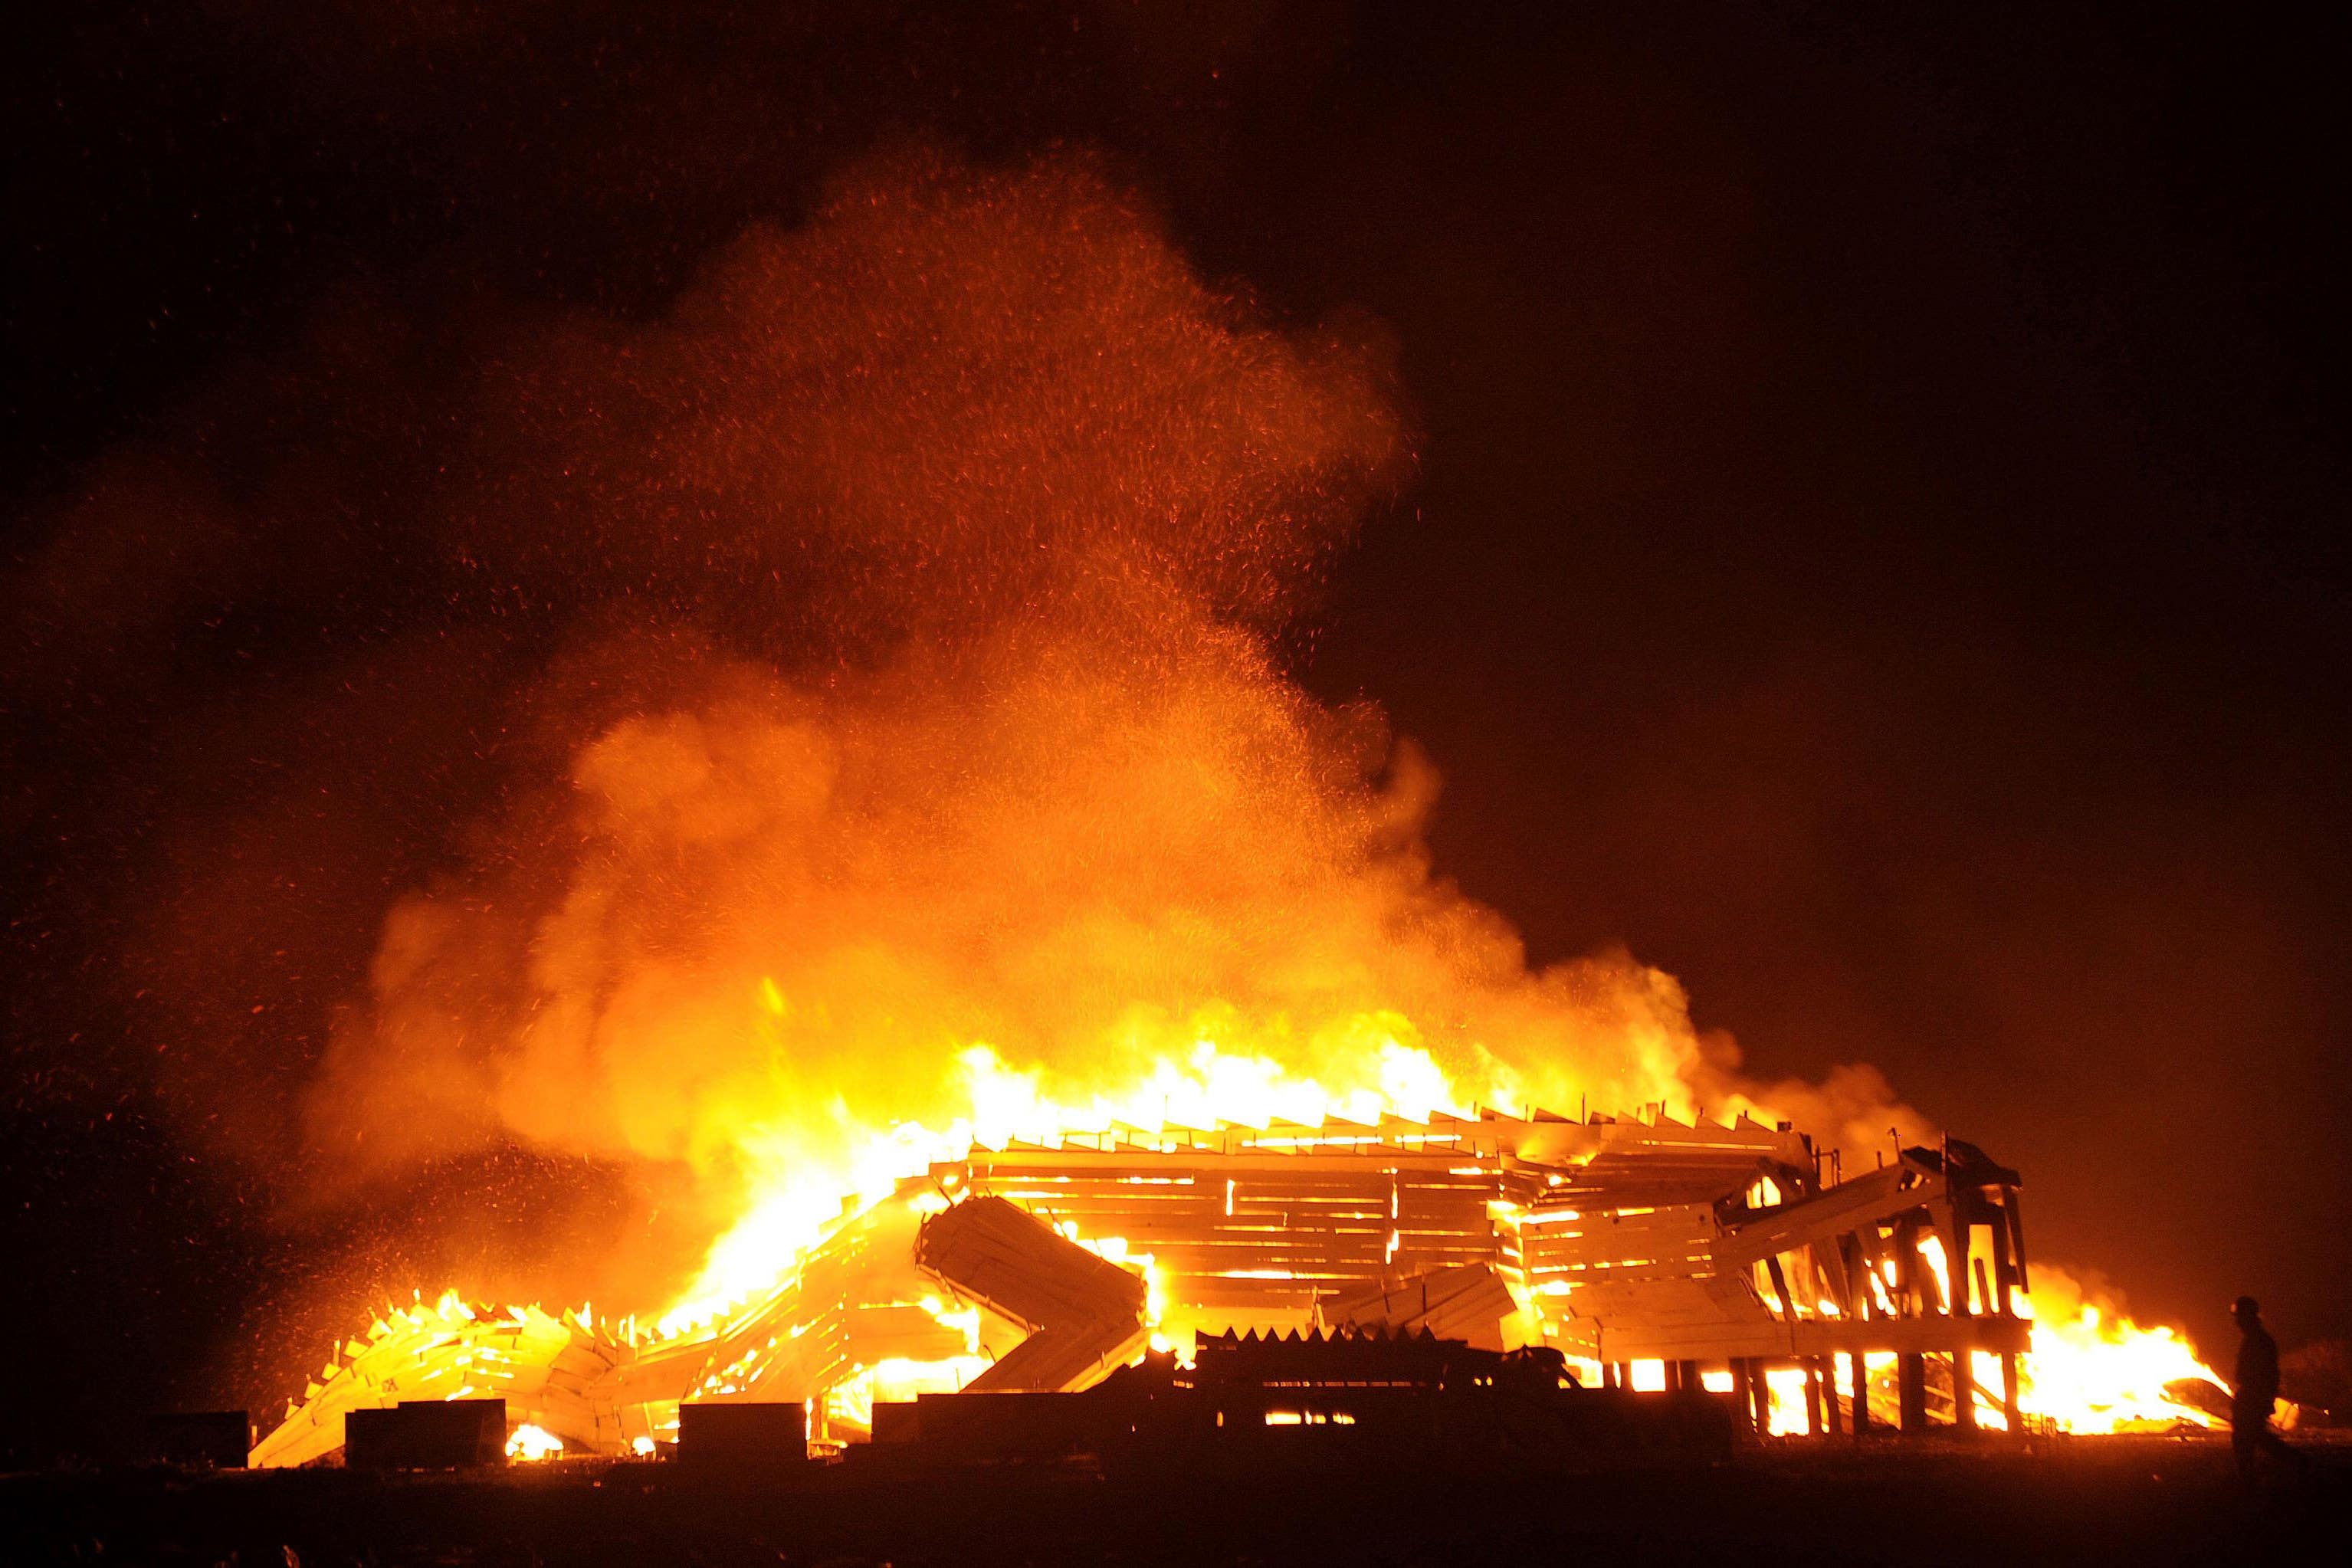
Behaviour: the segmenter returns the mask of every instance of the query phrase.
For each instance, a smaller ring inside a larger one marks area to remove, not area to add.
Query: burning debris
[[[682,1408],[740,1403],[806,1408],[809,1438],[828,1446],[879,1438],[886,1403],[950,1394],[1082,1391],[1120,1373],[1147,1351],[1231,1357],[1235,1333],[1391,1332],[1441,1337],[1472,1355],[1549,1357],[1568,1383],[1615,1389],[1732,1393],[1760,1430],[1858,1434],[1873,1426],[2023,1428],[2035,1339],[2017,1176],[1963,1142],[1911,1151],[1866,1175],[1824,1183],[1821,1152],[1788,1125],[1487,1115],[1105,1133],[969,1150],[842,1218],[766,1296],[689,1329],[662,1332],[522,1309],[484,1313],[452,1297],[380,1320],[255,1451],[258,1465],[304,1464],[334,1451],[352,1415],[412,1395],[503,1399],[543,1451],[619,1454],[676,1440]]]

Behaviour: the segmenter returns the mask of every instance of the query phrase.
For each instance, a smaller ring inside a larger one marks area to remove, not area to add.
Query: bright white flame
[[[1786,1366],[1768,1368],[1765,1374],[1768,1391],[1768,1430],[1774,1436],[1801,1435],[1809,1430],[1808,1409],[1811,1396],[1809,1373],[1802,1367]]]
[[[2042,1266],[2035,1269],[2028,1315],[2032,1317],[2031,1348],[2020,1378],[2020,1406],[2024,1415],[2042,1417],[2071,1432],[2103,1432],[2189,1424],[2209,1428],[2215,1418],[2165,1394],[2168,1384],[2202,1383],[2225,1391],[2222,1380],[2199,1359],[2190,1344],[2169,1327],[2145,1328],[2086,1298],[2083,1287],[2059,1270]],[[2000,1384],[1996,1364],[1988,1385],[1997,1391]],[[1977,1365],[1979,1382],[1986,1382],[1982,1359]]]
[[[1170,1129],[1210,1130],[1225,1124],[1265,1129],[1276,1121],[1376,1125],[1384,1114],[1422,1121],[1439,1113],[1464,1115],[1472,1100],[1501,1108],[1520,1102],[1517,1082],[1503,1066],[1480,1053],[1475,1095],[1465,1096],[1427,1050],[1399,1037],[1413,1034],[1404,1018],[1376,1012],[1355,1018],[1328,1054],[1332,1062],[1352,1065],[1346,1076],[1303,1077],[1266,1056],[1226,1047],[1213,1037],[1214,1019],[1199,1019],[1188,1051],[1160,1052],[1148,1039],[1131,1041],[1137,1059],[1150,1058],[1150,1068],[1116,1093],[1052,1083],[1041,1069],[1011,1068],[985,1043],[968,1047],[957,1058],[958,1089],[970,1113],[937,1129],[909,1121],[854,1139],[847,1157],[825,1157],[789,1132],[742,1134],[739,1152],[765,1176],[746,1215],[713,1245],[700,1276],[656,1326],[671,1335],[712,1320],[735,1303],[772,1286],[843,1212],[878,1201],[903,1177],[964,1156],[974,1144],[999,1149],[1016,1138],[1053,1144],[1122,1126],[1148,1134]]]
[[[562,1453],[565,1446],[561,1438],[533,1424],[523,1423],[510,1435],[505,1447],[506,1455],[511,1461],[536,1462],[550,1459]]]

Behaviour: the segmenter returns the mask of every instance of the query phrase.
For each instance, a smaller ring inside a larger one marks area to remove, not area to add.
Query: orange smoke
[[[1736,1109],[1727,1050],[1702,1051],[1674,982],[1618,954],[1531,971],[1510,927],[1432,874],[1423,837],[1435,775],[1371,707],[1322,708],[1286,675],[1270,639],[1407,456],[1373,349],[1334,334],[1284,331],[1202,282],[1138,207],[1079,159],[987,174],[919,156],[886,160],[845,180],[804,231],[746,237],[662,325],[636,331],[573,327],[497,366],[483,395],[483,449],[526,453],[505,484],[534,503],[461,521],[484,572],[662,574],[684,554],[725,565],[819,657],[754,624],[683,637],[659,605],[551,680],[546,712],[623,667],[631,701],[595,689],[565,777],[477,828],[466,863],[393,907],[364,1001],[341,1020],[306,1103],[316,1144],[379,1172],[500,1142],[689,1172],[706,1238],[764,1214],[706,1287],[754,1283],[848,1193],[903,1170],[926,1138],[962,1135],[1015,1083],[1034,1112],[1280,1114],[1279,1082],[1341,1106],[1491,1104]],[[1888,1126],[1885,1084],[1869,1073],[1786,1094],[1826,1125]],[[625,1279],[616,1305],[659,1306],[679,1279]]]

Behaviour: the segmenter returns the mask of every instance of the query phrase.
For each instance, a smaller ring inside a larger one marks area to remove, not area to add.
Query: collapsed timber
[[[1224,1334],[1349,1329],[1431,1333],[1489,1352],[1530,1348],[1556,1354],[1570,1382],[1623,1390],[1728,1394],[1761,1431],[2023,1427],[2018,1364],[2031,1331],[2018,1176],[1964,1142],[1909,1150],[1847,1181],[1789,1125],[1489,1115],[1410,1121],[1107,1132],[971,1151],[840,1219],[771,1293],[698,1328],[666,1336],[581,1313],[477,1307],[453,1296],[388,1311],[329,1364],[251,1456],[257,1466],[304,1465],[338,1455],[351,1414],[413,1402],[497,1397],[539,1453],[643,1455],[677,1440],[682,1405],[799,1403],[818,1452],[878,1436],[877,1404],[947,1393],[1058,1393],[1087,1389],[1145,1354]]]

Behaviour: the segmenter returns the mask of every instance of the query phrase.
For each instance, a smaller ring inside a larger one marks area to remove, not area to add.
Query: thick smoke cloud
[[[971,1107],[960,1054],[981,1042],[1067,1100],[1129,1087],[1202,1038],[1349,1089],[1375,1079],[1385,1046],[1428,1049],[1465,1089],[1688,1108],[1709,1070],[1671,981],[1612,956],[1533,975],[1505,923],[1433,878],[1420,840],[1433,777],[1370,710],[1323,710],[1285,677],[1268,648],[1325,557],[1404,462],[1403,437],[1371,347],[1270,330],[1204,287],[1146,218],[1083,160],[991,175],[906,156],[857,170],[804,230],[747,235],[661,325],[644,331],[567,324],[488,375],[468,445],[518,459],[439,502],[451,543],[499,578],[557,584],[580,563],[652,599],[716,570],[735,616],[797,625],[678,649],[663,614],[599,635],[592,659],[657,668],[623,718],[582,725],[564,773],[495,813],[459,864],[396,902],[362,1000],[344,1015],[305,1099],[304,1130],[338,1172],[377,1173],[518,1139],[538,1149],[686,1168],[713,1225],[732,1215],[744,1182],[840,1169],[855,1142],[903,1118],[941,1126]],[[819,656],[775,664],[741,652],[797,643]]]
[[[231,377],[169,434],[103,464],[16,584],[36,636],[21,689],[64,738],[110,709],[147,730],[162,759],[112,809],[153,812],[160,868],[120,902],[127,1004],[176,1138],[245,1173],[318,1275],[318,1305],[408,1282],[658,1307],[748,1204],[793,1182],[828,1201],[873,1135],[905,1119],[943,1128],[973,1110],[975,1046],[1031,1089],[1066,1103],[1127,1092],[1206,1042],[1343,1093],[1717,1112],[1758,1104],[1853,1142],[1885,1136],[1887,1087],[1868,1070],[1754,1095],[1727,1039],[1698,1037],[1673,980],[1614,952],[1531,972],[1508,924],[1434,874],[1423,841],[1436,771],[1370,706],[1322,707],[1287,677],[1280,651],[1353,528],[1411,474],[1408,433],[1374,328],[1284,329],[1201,279],[1145,208],[1084,155],[985,170],[920,147],[870,158],[839,176],[805,224],[750,228],[654,321],[347,297],[324,311],[301,349]]]

